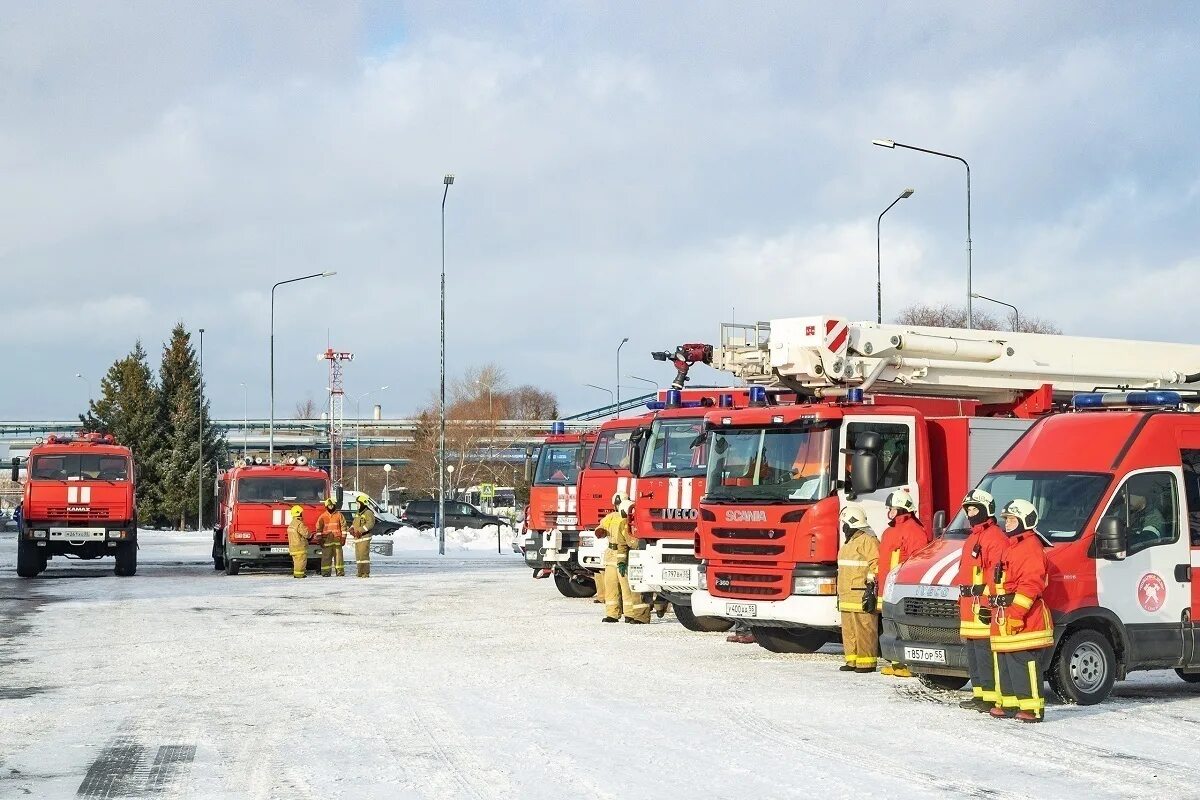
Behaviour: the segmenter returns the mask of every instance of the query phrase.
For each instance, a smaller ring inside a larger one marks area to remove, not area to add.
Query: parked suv
[[[492,526],[509,526],[508,521],[501,517],[485,513],[470,504],[458,501],[446,500],[445,504],[446,518],[446,526],[450,528],[469,528],[480,529]],[[422,530],[431,528],[436,525],[438,502],[434,500],[415,500],[408,503],[401,517],[404,523]]]

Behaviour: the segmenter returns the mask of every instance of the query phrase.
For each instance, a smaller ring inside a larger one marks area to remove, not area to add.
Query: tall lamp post
[[[449,187],[454,183],[455,178],[454,174],[446,174],[443,179],[444,191],[441,206],[441,268],[440,291],[440,384],[438,466],[439,485],[438,502],[438,525],[439,555],[445,555],[445,527],[444,522],[445,500],[445,441],[446,421],[445,398],[445,303],[446,293],[445,260],[445,210]]]
[[[356,418],[356,437],[355,460],[355,490],[359,491],[360,446],[361,432],[361,408],[360,404],[362,399],[376,392],[381,392],[387,390],[389,386],[385,385],[377,389],[368,391],[361,394],[355,398]]]
[[[601,386],[595,384],[585,383],[584,386],[596,389],[609,394],[611,403],[614,408],[616,405],[615,396],[612,389]]]
[[[620,353],[625,343],[629,342],[629,337],[624,337],[618,346],[616,353],[616,392],[615,397],[616,417],[620,417],[620,380],[621,376],[620,363]]]
[[[898,147],[955,160],[963,164],[966,170],[967,205],[966,209],[967,229],[967,254],[968,258],[967,283],[967,329],[973,328],[972,285],[972,248],[971,225],[971,183],[969,163],[963,158],[952,154],[901,143],[888,139],[876,139],[871,142],[878,146],[894,149]]]
[[[243,433],[243,460],[247,459],[248,453],[248,387],[246,383],[242,382],[238,384],[244,389],[244,410]]]
[[[976,293],[971,296],[977,299],[981,299],[1010,308],[1014,312],[1013,331],[1016,332],[1020,330],[1019,321],[1019,310],[1015,305],[990,297]]]
[[[655,381],[641,377],[628,374],[624,377],[631,379],[637,380],[641,382],[647,383],[651,385],[655,388],[656,395],[660,389],[659,384]]]
[[[383,491],[383,499],[385,506],[390,506],[389,483],[390,473],[392,469],[392,465],[389,463],[385,463],[383,467],[385,475],[385,483]]]
[[[205,329],[200,327],[199,332],[199,447],[198,470],[198,518],[197,531],[203,530],[204,464],[203,450],[204,432],[204,382],[203,359],[203,338]]]
[[[902,199],[906,199],[912,196],[914,192],[912,188],[907,188],[884,209],[879,215],[877,222],[877,323],[882,324],[882,303],[881,299],[882,295],[881,284],[881,222],[884,215]]]
[[[273,463],[273,449],[275,388],[274,379],[274,323],[275,291],[280,286],[305,280],[332,276],[337,274],[335,270],[320,273],[316,273],[278,282],[272,286],[270,306],[270,410],[269,433],[269,463]]]

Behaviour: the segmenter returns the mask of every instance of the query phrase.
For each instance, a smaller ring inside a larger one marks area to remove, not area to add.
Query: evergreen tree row
[[[137,497],[140,526],[188,528],[197,525],[198,504],[203,497],[205,525],[211,525],[214,508],[214,487],[218,465],[228,462],[227,445],[223,435],[210,425],[208,397],[200,407],[200,370],[190,335],[181,322],[174,328],[169,342],[164,345],[157,377],[149,365],[147,353],[139,340],[130,354],[114,362],[100,382],[100,395],[80,417],[84,430],[110,433],[133,451],[137,472]],[[203,441],[204,469],[199,464],[200,449],[201,413],[205,421]]]

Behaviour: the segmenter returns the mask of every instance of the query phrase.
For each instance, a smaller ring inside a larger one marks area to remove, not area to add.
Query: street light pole
[[[968,261],[967,284],[967,329],[973,329],[972,252],[971,217],[971,180],[969,163],[962,157],[943,152],[900,143],[893,140],[877,139],[872,141],[873,144],[891,149],[898,147],[956,160],[963,164],[966,170],[967,207],[966,211],[967,225],[967,249]]]
[[[634,379],[643,382],[648,383],[655,387],[656,396],[660,388],[659,384],[655,381],[641,377],[629,374],[628,373],[625,377],[630,379]]]
[[[247,459],[248,453],[248,389],[247,384],[243,382],[238,384],[244,389],[244,412],[243,435],[243,460]]]
[[[204,431],[204,381],[203,358],[203,338],[205,329],[200,327],[199,332],[199,448],[198,471],[198,518],[197,531],[203,530],[204,463],[203,451]]]
[[[438,525],[439,555],[445,555],[445,526],[444,522],[445,502],[445,442],[446,420],[445,397],[445,307],[446,289],[445,266],[445,210],[449,187],[454,183],[455,178],[454,174],[446,174],[443,179],[444,191],[441,206],[441,270],[440,293],[440,385],[439,418],[438,470],[439,482],[438,505]]]
[[[1013,331],[1017,333],[1020,329],[1019,320],[1019,311],[1016,306],[1006,302],[987,296],[976,293],[971,296],[977,299],[983,299],[1012,309],[1014,314]]]
[[[270,365],[269,369],[270,379],[270,410],[269,433],[269,463],[273,463],[273,446],[275,397],[274,370],[274,326],[275,290],[280,286],[305,280],[336,275],[336,271],[327,271],[320,273],[316,273],[278,282],[272,286],[270,305]]]
[[[616,417],[620,418],[620,380],[621,376],[620,363],[620,352],[625,343],[629,342],[629,337],[624,337],[618,346],[616,353],[616,392],[615,397]]]
[[[599,390],[608,393],[610,397],[610,402],[614,408],[616,405],[615,397],[612,389],[601,386],[595,384],[585,383],[585,386]]]
[[[877,222],[877,323],[882,324],[882,303],[881,299],[882,295],[881,284],[881,222],[884,215],[901,200],[912,196],[914,190],[908,187],[880,213]]]

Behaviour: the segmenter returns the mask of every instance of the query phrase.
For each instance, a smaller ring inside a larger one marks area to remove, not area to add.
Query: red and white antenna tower
[[[338,351],[328,348],[319,358],[329,361],[329,431],[330,453],[330,475],[333,485],[341,485],[342,481],[344,460],[344,383],[343,378],[344,362],[354,360],[351,352]]]

